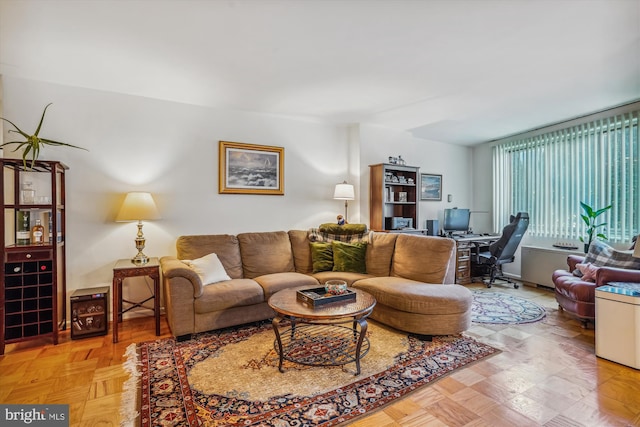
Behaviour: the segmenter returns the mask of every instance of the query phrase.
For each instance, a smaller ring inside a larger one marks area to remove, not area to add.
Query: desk
[[[118,343],[118,323],[122,321],[122,315],[133,308],[140,307],[154,311],[156,330],[156,336],[160,336],[160,275],[159,262],[158,258],[150,258],[149,262],[143,266],[139,266],[132,263],[130,259],[122,259],[117,261],[113,269],[113,342]],[[138,302],[129,301],[122,298],[122,285],[125,278],[137,277],[139,276],[149,276],[154,282],[154,288],[153,295],[142,301]],[[154,300],[154,308],[152,309],[144,306],[143,304],[152,299]],[[131,305],[127,308],[123,310],[123,301]]]
[[[468,284],[472,282],[471,265],[471,249],[476,246],[475,242],[480,242],[484,245],[488,245],[494,241],[499,239],[501,235],[476,235],[467,237],[466,235],[454,237],[457,249],[456,258],[456,268],[455,283],[460,284]]]

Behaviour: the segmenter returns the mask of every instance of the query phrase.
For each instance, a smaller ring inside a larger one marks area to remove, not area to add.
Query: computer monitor
[[[470,209],[460,209],[456,208],[454,209],[445,209],[444,212],[443,229],[445,233],[449,233],[457,231],[461,231],[466,232],[469,230],[470,218]]]

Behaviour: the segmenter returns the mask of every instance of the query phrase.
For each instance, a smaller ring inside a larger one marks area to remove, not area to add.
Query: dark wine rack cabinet
[[[68,168],[60,162],[48,161],[37,161],[32,165],[28,161],[26,166],[21,159],[0,159],[3,172],[0,176],[0,184],[3,189],[0,201],[2,216],[0,238],[4,243],[2,257],[3,266],[0,270],[0,354],[4,354],[5,344],[50,336],[54,344],[58,344],[58,330],[66,328],[65,233],[65,172]],[[46,227],[44,243],[36,244],[24,241],[23,234],[25,217],[30,228],[38,218]],[[26,180],[36,182],[37,193],[26,201],[21,192]]]

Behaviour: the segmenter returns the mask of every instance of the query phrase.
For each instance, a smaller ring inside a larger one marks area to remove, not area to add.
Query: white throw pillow
[[[200,277],[203,285],[207,285],[231,279],[227,274],[221,262],[215,253],[211,253],[201,258],[194,260],[184,260],[182,261],[195,271]]]

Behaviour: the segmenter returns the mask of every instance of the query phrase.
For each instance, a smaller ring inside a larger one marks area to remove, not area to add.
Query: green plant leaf
[[[608,210],[612,208],[612,205],[610,205],[606,207],[598,210],[595,213],[595,217],[597,217]]]
[[[87,151],[89,151],[85,148],[66,143],[56,141],[43,138],[39,139],[44,143],[49,145],[58,146],[63,146],[75,148],[80,149]]]
[[[585,215],[581,215],[581,217],[587,226],[590,226],[590,222],[591,222],[589,217]]]
[[[583,209],[589,217],[593,217],[593,209],[588,205],[583,202],[580,202],[580,204]]]
[[[12,150],[14,151],[18,150],[22,146],[29,143],[27,142],[29,141],[10,141],[12,142],[8,142],[1,144],[0,143],[0,148],[2,148],[5,146],[7,146],[13,144],[19,144],[19,145],[16,149]]]
[[[44,109],[39,123],[34,135],[35,136],[37,137],[39,133],[44,120],[44,119],[47,109],[53,103],[50,103],[46,105]]]
[[[15,129],[16,130],[9,130],[8,132],[18,133],[27,138],[30,136],[17,127],[14,123],[9,120],[4,118],[0,118],[2,120],[7,122],[12,125]]]

